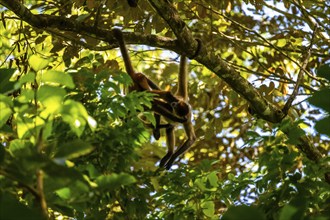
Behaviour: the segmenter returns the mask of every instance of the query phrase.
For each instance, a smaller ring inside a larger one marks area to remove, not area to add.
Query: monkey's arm
[[[159,97],[160,98],[169,103],[171,103],[178,102],[179,100],[178,98],[173,95],[170,91],[158,90],[154,90],[150,91],[150,92],[158,95]]]
[[[153,90],[157,90],[161,91],[161,90],[158,85],[151,80],[147,77],[146,76],[148,84],[151,89]]]
[[[171,155],[171,156],[165,165],[166,170],[170,169],[174,161],[181,155],[191,147],[191,145],[193,145],[196,139],[196,137],[193,125],[191,121],[191,116],[187,122],[183,123],[185,131],[186,134],[188,139],[176,150],[174,154]]]
[[[152,106],[152,110],[158,114],[163,116],[173,122],[176,122],[183,123],[187,121],[187,117],[183,117],[176,115],[171,106],[167,103],[158,99],[154,98]]]

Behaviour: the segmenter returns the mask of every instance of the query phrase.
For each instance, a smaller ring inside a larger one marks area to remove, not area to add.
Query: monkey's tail
[[[130,58],[128,54],[128,50],[127,50],[123,36],[123,35],[122,31],[118,28],[114,28],[112,31],[114,36],[116,39],[118,43],[125,65],[126,70],[128,74],[132,76],[135,72],[132,65]]]

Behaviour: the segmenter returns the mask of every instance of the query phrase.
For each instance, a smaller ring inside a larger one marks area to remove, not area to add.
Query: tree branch
[[[83,35],[84,36],[91,36],[101,41],[103,41],[116,46],[116,40],[113,35],[111,30],[98,28],[69,18],[58,16],[39,14],[41,15],[36,15],[30,12],[30,10],[17,0],[0,0],[0,3],[16,14],[19,18],[34,27],[48,31],[52,29],[57,29],[61,31],[69,31],[78,34],[82,35],[75,41],[84,39]],[[177,48],[178,43],[173,39],[156,35],[146,35],[138,33],[123,33],[126,43],[130,44],[132,43],[137,44],[141,44],[150,46],[163,48],[177,52],[181,52]]]
[[[309,47],[307,49],[307,54],[305,55],[305,59],[304,59],[299,71],[296,84],[293,91],[291,95],[284,106],[282,110],[282,112],[286,115],[287,115],[290,108],[291,107],[294,100],[298,93],[301,82],[302,84],[303,77],[303,73],[306,72],[306,68],[308,64],[308,62],[311,56],[311,52],[313,43],[317,29],[317,26],[315,26],[314,29]]]
[[[307,65],[311,54],[309,49],[307,54],[299,71],[296,84],[292,93],[282,110],[282,112],[286,115],[287,115],[289,110],[291,107],[294,100],[298,93],[301,82],[302,84],[304,70],[302,69],[305,69]]]

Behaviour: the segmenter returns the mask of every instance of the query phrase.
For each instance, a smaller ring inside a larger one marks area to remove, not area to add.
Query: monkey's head
[[[186,117],[190,112],[190,108],[189,104],[188,104],[185,102],[181,100],[180,100],[176,102],[172,102],[171,105],[173,108],[176,114],[177,115],[181,117]]]

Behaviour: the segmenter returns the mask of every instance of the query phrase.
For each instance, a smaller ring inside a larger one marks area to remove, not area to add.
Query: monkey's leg
[[[161,115],[154,113],[154,116],[156,123],[155,127],[153,129],[153,135],[156,140],[159,140],[160,136],[160,125]]]
[[[166,155],[161,159],[159,167],[164,167],[167,162],[171,157],[173,155],[175,143],[175,135],[174,130],[175,132],[175,126],[171,124],[168,124],[168,127],[166,129],[166,138],[167,146],[168,150]]]
[[[165,165],[166,170],[170,169],[174,161],[187,150],[191,147],[192,144],[194,144],[196,137],[193,125],[190,119],[189,121],[183,124],[188,139],[185,141],[183,145],[178,148],[174,154],[172,154],[168,161]]]

